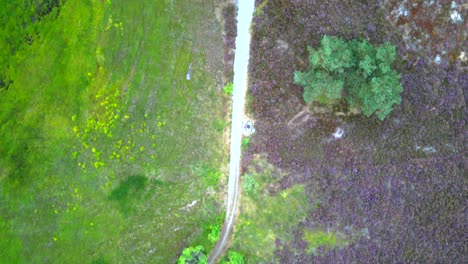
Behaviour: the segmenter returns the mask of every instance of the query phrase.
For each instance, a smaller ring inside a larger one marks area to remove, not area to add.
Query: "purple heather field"
[[[468,84],[467,61],[467,4],[462,1],[342,0],[269,0],[253,20],[250,67],[249,111],[255,122],[257,131],[244,155],[243,167],[248,167],[255,153],[266,153],[269,162],[290,174],[280,182],[283,189],[296,183],[304,183],[311,207],[319,200],[318,206],[295,229],[295,238],[292,243],[277,242],[276,255],[282,263],[468,263],[467,216],[466,138],[466,100]],[[400,72],[403,88],[402,101],[383,122],[373,116],[369,118],[358,115],[337,115],[333,113],[316,113],[304,111],[305,103],[302,98],[302,87],[293,84],[294,70],[305,71],[308,67],[307,45],[317,46],[323,35],[337,36],[346,39],[365,39],[376,45],[388,41],[397,47],[397,59],[393,66]],[[350,243],[346,246],[329,250],[319,248],[315,254],[307,254],[306,243],[302,238],[304,228],[312,230],[331,230],[345,235]],[[345,131],[343,137],[336,139],[331,134],[339,127]],[[366,234],[352,238],[358,229]],[[232,53],[226,53],[226,58],[232,61]],[[256,0],[256,7],[266,1]]]

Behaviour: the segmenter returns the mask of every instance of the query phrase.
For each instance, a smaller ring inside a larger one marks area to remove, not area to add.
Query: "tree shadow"
[[[119,209],[122,214],[126,215],[130,214],[133,210],[133,205],[141,196],[147,184],[147,177],[142,175],[133,175],[122,181],[119,184],[109,195],[109,200],[114,201],[119,205]]]

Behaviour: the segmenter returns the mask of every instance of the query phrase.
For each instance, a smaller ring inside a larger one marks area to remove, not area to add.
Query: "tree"
[[[294,71],[294,82],[304,87],[303,97],[306,102],[316,102],[330,106],[344,100],[352,107],[360,108],[367,117],[373,114],[382,120],[391,112],[394,105],[401,102],[400,94],[403,89],[399,81],[401,76],[390,67],[395,60],[396,54],[396,47],[387,42],[377,47],[373,46],[365,40],[361,41],[353,40],[347,41],[336,37],[324,36],[321,41],[321,46],[317,49],[308,46],[310,70],[306,72]]]

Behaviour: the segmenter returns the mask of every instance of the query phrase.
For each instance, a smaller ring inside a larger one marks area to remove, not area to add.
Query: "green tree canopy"
[[[391,68],[396,56],[396,47],[387,42],[377,47],[373,46],[365,40],[361,41],[353,40],[347,41],[336,37],[324,36],[321,41],[321,45],[316,49],[308,47],[309,54],[310,70],[305,72],[295,71],[294,76],[294,82],[304,87],[303,97],[306,102],[316,102],[328,105],[332,105],[344,99],[353,107],[359,108],[367,116],[374,114],[382,120],[392,111],[393,105],[401,103],[400,93],[403,89],[399,81],[401,76]]]

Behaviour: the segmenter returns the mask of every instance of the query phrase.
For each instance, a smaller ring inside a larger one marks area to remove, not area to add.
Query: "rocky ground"
[[[468,7],[460,1],[411,1],[391,0],[369,1],[333,0],[329,1],[299,0],[289,1],[269,0],[255,16],[251,49],[249,107],[256,124],[257,133],[252,137],[250,147],[243,156],[246,167],[255,153],[266,153],[270,163],[291,173],[281,182],[283,189],[295,183],[305,183],[311,207],[318,199],[319,204],[297,228],[295,242],[283,246],[279,240],[277,254],[282,263],[379,263],[385,262],[458,263],[467,262],[466,216],[467,180],[464,175],[467,162],[466,153],[466,94],[468,85],[467,60],[467,23]],[[351,116],[338,116],[333,113],[312,113],[302,100],[302,87],[292,84],[294,70],[306,70],[308,66],[307,45],[317,46],[323,34],[348,38],[366,39],[376,45],[388,40],[398,48],[396,68],[400,73],[403,86],[402,103],[382,122],[375,117]],[[345,235],[350,242],[347,246],[330,250],[319,249],[315,254],[306,254],[306,244],[302,239],[303,228],[334,231]],[[342,139],[332,135],[340,127],[344,132]],[[256,0],[257,7],[265,2]],[[360,230],[361,235],[356,237],[356,230]]]

